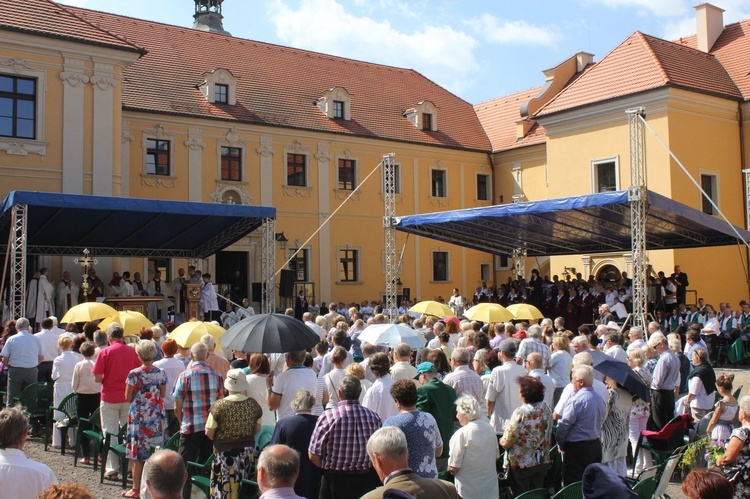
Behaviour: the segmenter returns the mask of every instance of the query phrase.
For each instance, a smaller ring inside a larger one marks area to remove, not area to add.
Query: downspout
[[[748,202],[747,204],[748,194],[747,183],[744,177],[750,173],[744,173],[746,166],[745,154],[744,137],[743,115],[742,106],[742,100],[738,104],[739,141],[740,151],[741,170],[743,173],[743,180],[742,184],[743,188],[743,197],[745,204],[745,209],[746,229],[750,231],[750,224],[748,224]],[[747,262],[747,268],[750,268],[750,251],[748,251],[746,256]],[[750,296],[750,278],[745,282],[748,286],[748,296]]]

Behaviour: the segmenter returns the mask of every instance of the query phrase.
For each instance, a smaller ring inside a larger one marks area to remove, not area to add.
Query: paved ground
[[[97,499],[101,498],[105,499],[118,498],[122,490],[120,482],[105,481],[104,485],[99,483],[99,473],[93,471],[92,466],[83,466],[73,467],[73,455],[68,451],[65,456],[61,456],[59,450],[50,448],[45,453],[41,439],[28,439],[24,451],[29,458],[44,462],[51,467],[60,482],[76,482],[88,488]],[[743,394],[747,394],[750,389],[750,369],[717,369],[717,373],[725,373],[735,374],[735,389],[743,385]],[[684,498],[678,483],[673,483],[668,490],[668,494],[673,498]]]

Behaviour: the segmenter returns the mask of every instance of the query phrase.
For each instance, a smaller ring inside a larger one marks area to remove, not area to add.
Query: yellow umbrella
[[[100,329],[105,330],[113,322],[120,324],[123,328],[125,336],[137,336],[142,327],[150,328],[155,325],[144,315],[138,312],[132,311],[119,311],[118,317],[109,317],[104,319],[99,325]]]
[[[118,316],[118,311],[112,307],[103,303],[97,302],[85,302],[72,307],[71,307],[59,322],[63,324],[77,322],[88,322]]]
[[[507,307],[507,310],[513,314],[516,320],[537,320],[544,319],[544,316],[540,310],[533,305],[521,303],[522,304],[514,304]]]
[[[486,323],[495,322],[505,322],[513,320],[515,317],[510,311],[501,305],[496,303],[479,303],[464,312],[464,316],[469,319],[479,321]]]
[[[219,338],[227,331],[222,327],[209,322],[191,321],[182,324],[178,326],[169,334],[169,338],[173,339],[180,347],[190,348],[194,343],[198,342],[203,335],[210,334],[216,340],[217,346],[219,343]]]
[[[423,301],[417,303],[409,309],[410,311],[440,317],[455,317],[455,315],[451,309],[446,305],[436,301]]]

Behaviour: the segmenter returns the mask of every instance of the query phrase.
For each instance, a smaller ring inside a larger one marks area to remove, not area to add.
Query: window
[[[221,146],[221,180],[232,181],[242,181],[242,161],[241,157],[242,151],[240,148],[232,147],[225,147]]]
[[[24,78],[12,76],[0,75],[0,136],[34,139],[36,128],[35,124],[36,108],[36,79]]]
[[[338,119],[344,119],[345,115],[344,111],[345,107],[345,105],[344,101],[333,100],[333,118]]]
[[[491,281],[491,271],[490,264],[486,263],[482,263],[484,264],[480,264],[480,280],[485,281]]]
[[[147,139],[147,148],[146,159],[147,163],[146,174],[170,176],[170,141],[166,140],[151,139]]]
[[[296,256],[290,261],[289,268],[295,272],[295,282],[309,282],[308,271],[308,265],[309,249],[301,249],[297,252],[297,248],[293,248],[288,251],[290,257],[296,252]]]
[[[306,163],[307,159],[306,155],[289,153],[287,156],[287,180],[286,182],[288,186],[305,187],[306,185]]]
[[[165,283],[171,281],[170,274],[170,259],[166,258],[149,258],[147,264],[148,271],[147,276],[148,281],[153,280],[156,272],[157,271],[161,272],[161,280]],[[167,295],[166,288],[162,292]]]
[[[431,131],[432,129],[432,114],[428,113],[423,113],[422,116],[422,129],[424,130]]]
[[[339,282],[359,282],[359,250],[355,249],[340,249],[339,270]]]
[[[357,187],[356,168],[356,161],[348,159],[339,159],[338,172],[338,190],[353,190]]]
[[[433,277],[432,281],[448,281],[448,252],[440,251],[436,251],[432,253],[433,262],[433,271],[432,273]]]
[[[214,93],[214,103],[226,104],[228,103],[229,85],[225,84],[215,84]]]
[[[394,184],[392,189],[394,194],[401,194],[400,181],[400,164],[394,164]],[[383,178],[383,192],[387,194],[389,190],[387,184],[386,186],[385,178]]]
[[[594,173],[594,192],[596,193],[609,192],[618,190],[618,178],[617,165],[616,161],[608,160],[609,161],[595,162],[593,163]]]
[[[717,176],[709,174],[701,174],[701,187],[712,201],[718,206],[718,195]],[[711,203],[704,195],[701,196],[702,204],[702,211],[707,214],[712,215],[718,214]]]
[[[495,255],[495,268],[498,269],[509,269],[510,267],[510,259],[508,255],[503,254],[501,255]]]
[[[441,170],[435,169],[431,171],[431,177],[432,197],[446,197],[446,170]]]
[[[477,199],[480,200],[486,201],[490,200],[489,183],[489,175],[481,174],[477,176]]]

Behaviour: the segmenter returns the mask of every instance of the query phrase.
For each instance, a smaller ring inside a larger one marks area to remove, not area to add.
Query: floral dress
[[[735,492],[734,499],[744,499],[750,496],[750,428],[743,426],[733,430],[731,437],[739,438],[743,443],[740,453],[736,461],[732,466],[738,466],[740,469],[736,479],[734,481]]]
[[[127,458],[142,461],[149,459],[151,446],[163,446],[166,441],[167,420],[164,405],[164,399],[161,394],[160,388],[168,383],[167,374],[156,366],[146,367],[142,366],[131,371],[127,376],[126,384],[133,387],[133,398],[129,410],[126,441]]]
[[[504,465],[505,469],[512,469],[525,468],[549,463],[549,455],[552,425],[552,411],[547,403],[543,402],[532,404],[524,404],[515,409],[509,420],[505,423],[503,437],[512,444],[506,451]]]

